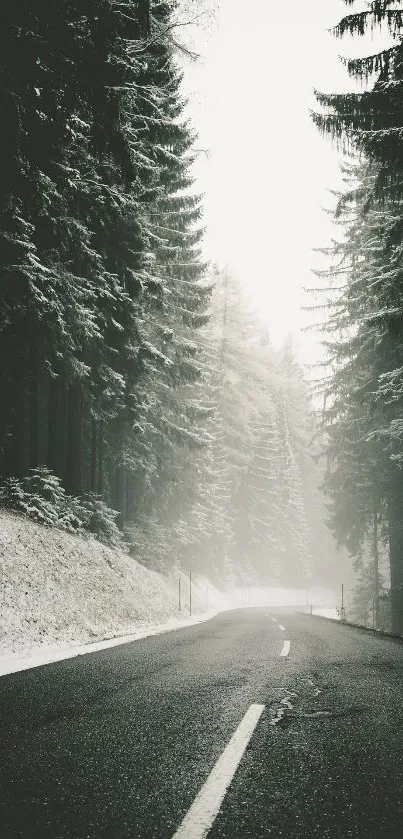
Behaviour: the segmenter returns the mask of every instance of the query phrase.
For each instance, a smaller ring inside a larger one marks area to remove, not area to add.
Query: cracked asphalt
[[[257,839],[261,837],[359,839],[403,836],[403,642],[376,637],[371,633],[306,615],[250,608],[222,613],[206,623],[0,678],[0,801],[0,834],[2,838],[81,839],[171,839],[200,789],[251,704],[265,704],[264,711],[208,835],[209,839]],[[292,642],[288,657],[279,657],[285,640]],[[274,614],[285,627],[284,633],[269,615]]]

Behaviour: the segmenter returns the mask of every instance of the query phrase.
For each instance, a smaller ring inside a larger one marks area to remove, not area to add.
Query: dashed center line
[[[224,751],[216,763],[206,781],[194,801],[180,826],[174,835],[172,839],[205,839],[215,819],[228,788],[260,718],[265,706],[258,704],[252,704],[249,708]]]
[[[285,627],[283,625],[279,624],[279,629],[283,631],[285,631]]]
[[[278,622],[276,618],[274,617],[272,617],[272,621],[277,623]]]
[[[290,651],[290,641],[288,640],[284,641],[284,642],[282,650],[280,654],[280,657],[287,657]]]

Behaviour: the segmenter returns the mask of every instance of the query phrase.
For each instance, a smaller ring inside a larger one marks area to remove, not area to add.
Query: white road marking
[[[275,622],[277,622],[277,619],[274,617],[272,617],[272,621]]]
[[[252,704],[223,752],[213,768],[205,783],[198,794],[177,831],[172,839],[205,839],[215,819],[228,788],[260,718],[265,706],[258,704]]]
[[[284,641],[283,647],[281,653],[280,652],[280,657],[287,657],[290,651],[290,641],[288,640],[286,641]]]
[[[285,631],[285,627],[283,625],[279,624],[279,629],[283,631]]]

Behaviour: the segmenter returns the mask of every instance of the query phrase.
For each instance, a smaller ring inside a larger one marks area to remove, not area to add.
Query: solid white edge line
[[[217,815],[225,795],[265,707],[259,704],[252,704],[249,708],[228,744],[219,758],[172,839],[205,839]]]
[[[280,652],[280,657],[287,657],[290,651],[290,641],[288,640],[286,641],[284,641],[283,647],[281,653]]]
[[[283,631],[285,631],[285,627],[283,625],[279,624],[279,629]]]

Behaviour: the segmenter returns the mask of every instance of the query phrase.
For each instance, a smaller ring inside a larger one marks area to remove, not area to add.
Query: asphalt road
[[[59,839],[172,839],[251,705],[265,705],[208,835],[208,839],[257,839],[271,837],[291,839],[385,837],[403,837],[403,643],[316,618],[251,608],[223,613],[207,623],[0,678],[1,721],[0,836],[5,839],[21,838]],[[285,642],[291,641],[287,656]]]

